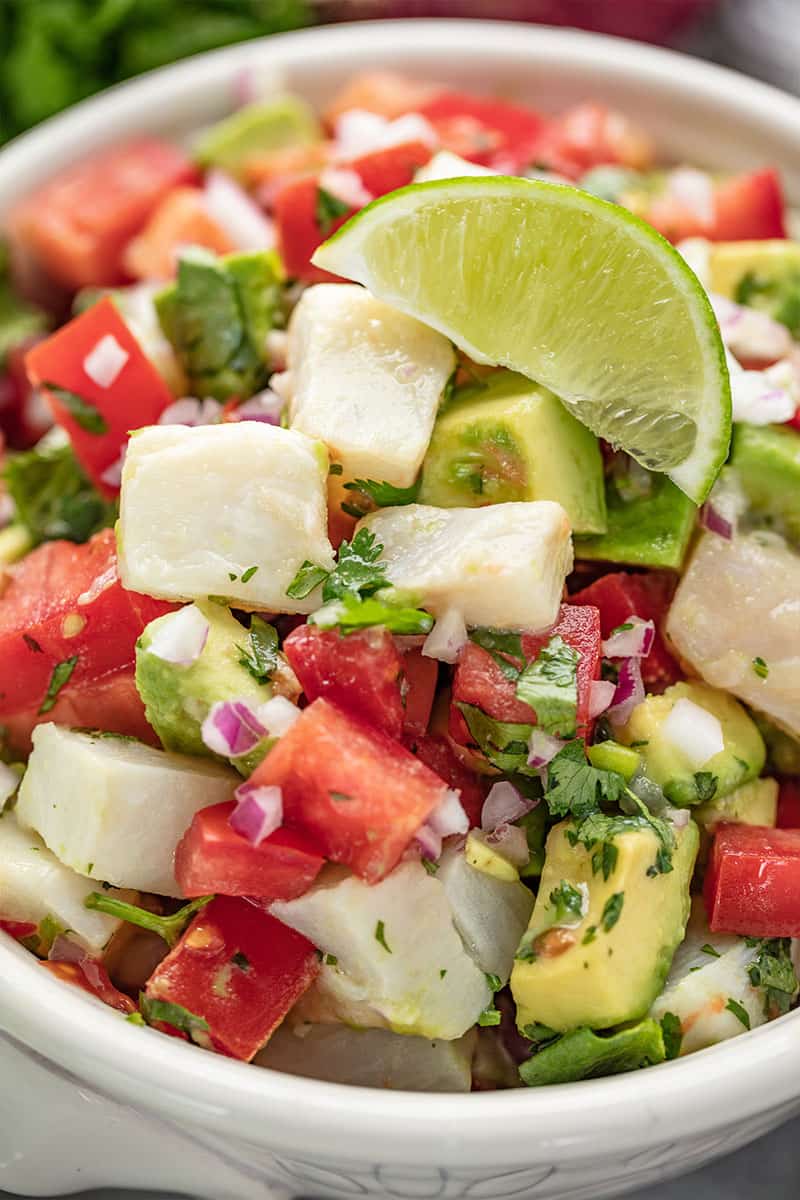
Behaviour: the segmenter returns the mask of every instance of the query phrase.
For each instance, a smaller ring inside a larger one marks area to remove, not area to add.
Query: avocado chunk
[[[419,502],[438,507],[477,507],[509,501],[551,500],[559,502],[567,513],[574,532],[604,533],[606,525],[601,456],[597,439],[568,412],[553,394],[520,375],[505,370],[459,392],[438,416],[424,463]]]
[[[272,695],[271,684],[259,682],[242,662],[248,654],[251,635],[232,615],[228,608],[210,601],[196,604],[208,622],[209,630],[205,645],[197,660],[186,665],[167,661],[150,652],[154,637],[176,617],[174,612],[152,621],[145,629],[136,645],[136,685],[145,707],[146,716],[166,749],[191,755],[215,757],[202,741],[201,727],[213,704],[219,701],[244,700],[256,707],[266,702]],[[267,631],[273,628],[263,623]]]
[[[782,239],[719,243],[711,247],[709,268],[711,290],[738,303],[762,310],[787,327],[795,338],[800,338],[800,243]]]
[[[189,247],[179,256],[177,281],[156,295],[155,304],[158,318],[165,335],[172,344],[185,370],[191,392],[202,397],[210,396],[224,402],[233,396],[248,398],[266,383],[268,372],[265,343],[272,326],[282,272],[279,260],[272,251],[233,254],[219,258],[201,247]]]
[[[735,426],[732,462],[754,513],[794,543],[800,543],[800,433],[788,427],[739,424]]]
[[[634,826],[614,836],[616,861],[606,880],[602,872],[594,873],[592,851],[580,844],[573,845],[574,827],[570,820],[555,825],[548,836],[544,872],[530,924],[512,971],[511,988],[517,1007],[517,1026],[543,1025],[558,1033],[585,1027],[606,1028],[643,1017],[664,984],[675,950],[682,940],[690,908],[689,887],[699,843],[699,832],[693,821],[677,830],[671,871],[662,874],[652,870],[660,849],[659,837],[651,828]],[[577,892],[581,897],[580,909],[567,913],[568,923],[553,898]]]
[[[760,775],[766,756],[764,741],[755,724],[741,704],[728,694],[699,682],[678,682],[659,696],[649,696],[634,709],[626,725],[616,730],[617,737],[623,744],[635,746],[641,755],[646,776],[661,787],[668,800],[680,808],[723,798],[737,788]],[[672,726],[665,723],[679,701],[687,701],[708,713],[719,722],[724,748],[699,764],[689,751],[672,741]]]
[[[313,144],[321,139],[321,130],[313,111],[301,98],[291,95],[281,95],[268,100],[247,104],[225,119],[210,126],[201,133],[194,147],[194,156],[201,165],[220,167],[237,174],[248,158],[297,146]]]
[[[779,785],[774,778],[758,778],[737,788],[726,796],[718,797],[698,806],[694,811],[693,816],[703,829],[712,833],[718,824],[726,822],[768,827],[774,827],[776,822]]]
[[[609,475],[606,482],[607,531],[597,536],[584,536],[575,538],[575,559],[598,560],[630,565],[679,569],[683,563],[695,523],[697,508],[666,476],[646,471],[637,464],[629,475]]]
[[[599,1034],[587,1028],[577,1029],[546,1044],[526,1062],[521,1065],[519,1071],[521,1079],[529,1086],[563,1083],[623,1073],[662,1062],[666,1058],[661,1025],[653,1019],[646,1019],[631,1027],[611,1034]]]

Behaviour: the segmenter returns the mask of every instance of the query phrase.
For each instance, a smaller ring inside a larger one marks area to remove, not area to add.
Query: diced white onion
[[[669,195],[694,216],[703,226],[711,226],[714,219],[714,194],[713,183],[710,176],[704,172],[691,167],[680,167],[668,173],[667,184]]]
[[[116,380],[129,358],[129,353],[120,344],[114,335],[108,334],[102,337],[84,359],[83,368],[87,376],[100,387],[107,388]]]
[[[459,791],[452,789],[447,789],[442,800],[429,816],[426,823],[432,830],[443,838],[457,834],[466,834],[469,829],[469,821],[461,803]]]
[[[205,207],[211,217],[227,235],[239,251],[272,249],[276,241],[274,224],[234,179],[221,170],[215,169],[208,172],[205,184]]]
[[[446,610],[442,616],[438,618],[426,638],[422,648],[422,655],[450,664],[455,663],[468,640],[467,630],[463,617],[459,611],[451,608]]]
[[[364,187],[360,177],[354,170],[343,167],[329,166],[321,172],[319,180],[320,187],[334,197],[350,207],[356,209],[363,207],[373,199],[373,194]]]
[[[661,736],[688,759],[693,768],[700,768],[712,758],[724,750],[724,738],[721,723],[715,715],[686,698],[679,698],[661,725]]]
[[[732,398],[732,413],[734,421],[756,425],[781,424],[792,419],[800,405],[800,378],[792,363],[785,358],[762,371],[744,370],[729,353],[728,356]]]
[[[354,159],[379,150],[420,140],[431,147],[438,145],[438,136],[432,125],[422,116],[416,113],[405,114],[391,121],[384,117],[364,110],[352,109],[342,113],[336,122],[333,155],[340,160]]]
[[[178,424],[193,427],[214,424],[219,420],[222,408],[221,404],[210,396],[201,400],[194,397],[182,397],[171,404],[159,415],[158,425],[173,425]]]
[[[269,737],[281,737],[294,725],[301,715],[300,710],[284,696],[277,695],[272,697],[257,708],[256,715],[260,723],[266,728]]]
[[[198,608],[192,604],[182,608],[158,626],[146,651],[159,659],[181,665],[190,665],[199,657],[205,646],[209,631],[209,623]]]
[[[651,651],[655,637],[655,623],[651,620],[644,620],[636,615],[632,614],[625,619],[623,626],[631,626],[613,631],[609,638],[602,642],[601,647],[603,655],[608,658],[646,657]]]
[[[415,182],[428,182],[468,176],[490,176],[498,174],[489,168],[466,160],[450,151],[440,150],[432,157],[428,163],[419,168],[415,174]]]
[[[762,311],[737,304],[729,299],[709,292],[709,298],[716,315],[724,344],[739,360],[773,362],[790,354],[793,348],[793,340],[787,328]]]

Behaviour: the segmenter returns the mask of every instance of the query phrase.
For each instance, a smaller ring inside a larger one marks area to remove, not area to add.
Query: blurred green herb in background
[[[118,81],[193,54],[270,33],[294,29],[311,23],[311,12],[308,0],[0,0],[0,143],[91,94]]]

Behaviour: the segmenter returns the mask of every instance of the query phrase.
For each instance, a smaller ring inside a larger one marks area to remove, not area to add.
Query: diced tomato
[[[463,703],[477,707],[496,720],[512,723],[536,724],[536,716],[532,708],[517,699],[515,681],[507,677],[488,651],[469,641],[460,654],[453,681],[453,703],[451,708],[450,735],[460,744],[469,745],[472,740],[458,704]],[[542,633],[521,635],[521,644],[526,663],[532,661],[551,638],[558,635],[581,654],[577,670],[578,695],[577,714],[577,729],[580,736],[585,736],[590,729],[589,706],[591,682],[599,676],[601,635],[599,614],[596,608],[588,605],[562,604],[558,622],[549,630]],[[518,661],[514,665],[523,665]]]
[[[37,934],[38,928],[35,923],[6,920],[0,919],[0,929],[14,939],[20,941]]]
[[[570,179],[576,179],[591,168],[603,164],[617,164],[644,171],[654,160],[654,146],[651,138],[621,113],[597,102],[586,102],[569,109],[558,117],[550,120],[542,130],[532,158],[539,164]]]
[[[184,897],[194,897],[213,893],[234,896],[249,896],[265,901],[294,899],[308,890],[324,864],[324,859],[307,835],[281,828],[255,847],[231,827],[229,819],[235,807],[235,802],[225,802],[199,811],[177,848],[175,859],[176,877]]]
[[[78,396],[86,404],[86,411],[76,412],[53,391],[45,389],[55,418],[69,435],[77,458],[95,484],[107,495],[114,495],[120,487],[104,474],[118,463],[131,430],[154,424],[173,398],[164,380],[142,350],[111,299],[106,297],[29,351],[26,362],[30,380],[37,385],[53,384]],[[84,362],[101,341],[112,338],[112,351],[122,349],[126,356],[115,378],[106,386],[91,379]]]
[[[347,866],[370,883],[379,881],[394,867],[420,827],[444,796],[445,783],[401,745],[381,730],[364,723],[323,698],[314,701],[275,746],[250,779],[255,784],[281,786],[286,826],[304,830],[318,842],[329,859]]]
[[[401,681],[404,667],[403,660],[388,630],[379,627],[358,631],[344,636],[333,630],[324,630],[312,625],[301,625],[286,638],[283,649],[309,701],[325,696],[347,712],[395,737],[399,737],[402,732],[405,713],[401,693]]]
[[[513,172],[531,164],[536,155],[544,124],[542,116],[530,108],[489,97],[476,96],[453,91],[442,91],[417,110],[432,124],[445,148],[471,161]]]
[[[648,656],[641,661],[643,681],[648,685],[670,685],[682,677],[681,669],[669,650],[660,629],[665,619],[675,590],[676,580],[670,573],[654,571],[642,575],[621,571],[604,575],[589,586],[569,597],[572,603],[593,605],[599,610],[602,636],[606,638],[632,615],[655,622],[656,630],[654,644]]]
[[[738,824],[721,824],[717,829],[705,881],[705,900],[710,930],[755,937],[800,937],[800,830],[763,827]]]
[[[208,1030],[194,1037],[221,1053],[245,1061],[250,1061],[317,976],[320,962],[312,943],[245,899],[218,896],[195,917],[176,946],[157,968],[146,985],[146,997],[182,1007],[206,1023]]]
[[[489,777],[478,775],[464,764],[458,756],[449,738],[443,734],[433,733],[420,736],[408,736],[405,741],[409,749],[450,787],[459,792],[461,803],[470,821],[470,827],[480,827],[481,812],[492,781]]]
[[[401,681],[401,690],[404,706],[403,732],[412,736],[421,736],[426,733],[430,720],[438,678],[438,664],[437,660],[424,656],[420,649],[412,649],[402,652],[403,668],[403,677]]]
[[[127,242],[140,230],[165,194],[180,184],[192,182],[197,178],[196,168],[182,149],[153,138],[143,138],[100,152],[69,167],[18,204],[11,214],[9,225],[12,239],[41,265],[53,279],[73,290],[87,285],[104,286],[125,282],[122,253]]]
[[[171,278],[175,273],[177,252],[180,247],[189,244],[202,246],[218,254],[225,254],[235,250],[236,246],[210,214],[205,204],[204,193],[199,188],[181,187],[171,191],[162,199],[145,226],[126,247],[123,254],[123,262],[126,273],[135,278],[146,280]]]
[[[105,968],[97,961],[88,957],[77,962],[44,961],[40,964],[47,970],[61,980],[72,984],[94,996],[105,1004],[125,1014],[130,1014],[136,1011],[136,1006],[130,997],[119,991],[112,983]]]
[[[674,243],[690,237],[703,237],[713,241],[757,240],[786,237],[785,206],[779,176],[773,168],[734,176],[716,185],[713,194],[713,216],[710,223],[669,194],[660,196],[653,201],[647,214],[647,220]]]
[[[114,531],[104,529],[83,546],[64,541],[44,543],[7,572],[8,582],[0,606],[0,716],[16,714],[42,705],[56,665],[76,658],[66,687],[77,688],[134,664],[136,640],[148,622],[173,609],[173,605],[125,590],[118,577]]]
[[[319,196],[319,181],[316,175],[292,179],[276,190],[273,205],[279,248],[288,275],[311,283],[336,278],[312,265],[310,259],[317,247],[335,232],[357,209],[351,208],[322,227],[318,218]],[[432,149],[423,142],[410,142],[381,150],[341,165],[357,174],[367,191],[373,196],[382,195],[411,182],[416,169],[430,159]]]
[[[778,828],[800,830],[800,779],[783,779],[780,783],[776,823]]]
[[[146,719],[144,706],[135,684],[135,669],[131,666],[75,686],[70,681],[59,693],[54,707],[46,713],[40,713],[38,704],[26,710],[3,715],[2,723],[6,730],[7,745],[15,755],[27,756],[32,748],[31,733],[38,724],[51,721],[63,726],[96,729],[136,738],[148,744],[159,747],[161,743]]]
[[[391,71],[368,71],[352,76],[325,110],[324,120],[331,129],[343,113],[353,109],[367,110],[391,120],[406,113],[418,111],[442,90],[441,85],[420,81]]]
[[[25,362],[27,354],[35,345],[44,340],[46,335],[34,335],[13,347],[6,353],[5,372],[0,378],[0,427],[8,444],[12,449],[23,450],[34,446],[53,424],[52,412],[38,391],[32,386],[28,377]]]

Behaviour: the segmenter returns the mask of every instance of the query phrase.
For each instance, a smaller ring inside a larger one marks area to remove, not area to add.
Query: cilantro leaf
[[[721,956],[720,952],[715,949],[710,943],[706,943],[700,948],[700,952],[715,958],[720,958]]]
[[[489,1006],[479,1015],[477,1023],[479,1027],[491,1027],[500,1026],[502,1019],[502,1014],[493,1004]]]
[[[180,1005],[151,998],[142,992],[140,996],[140,1011],[148,1025],[161,1022],[171,1025],[172,1027],[193,1037],[195,1033],[205,1033],[210,1028],[205,1020]]]
[[[108,425],[106,419],[94,405],[79,395],[52,383],[44,383],[43,386],[68,413],[80,428],[93,435],[102,435],[108,432]]]
[[[68,682],[78,662],[78,654],[60,662],[54,667],[42,704],[38,710],[38,714],[44,714],[51,711],[55,705],[59,692]]]
[[[457,706],[463,715],[472,738],[488,760],[501,771],[511,774],[536,775],[535,771],[528,766],[528,743],[532,730],[532,725],[502,722],[490,717],[477,707],[458,701]]]
[[[661,1026],[666,1056],[668,1060],[679,1057],[683,1037],[682,1024],[677,1015],[671,1012],[666,1012],[661,1020]]]
[[[616,893],[609,897],[604,906],[601,917],[601,923],[605,932],[609,932],[617,924],[622,912],[624,901],[624,892]]]
[[[315,210],[316,223],[321,233],[326,236],[331,230],[336,221],[341,217],[350,213],[351,209],[350,205],[321,186],[317,186],[317,190]]]
[[[392,951],[386,939],[385,928],[385,924],[383,920],[378,920],[374,934],[375,939],[387,953],[391,954]]]
[[[252,615],[248,638],[248,645],[237,647],[240,651],[239,663],[260,683],[267,683],[278,663],[278,634],[274,627],[258,616]]]
[[[769,674],[769,667],[766,661],[762,657],[758,656],[752,660],[752,665],[754,673],[761,679],[767,679]]]
[[[370,595],[386,585],[386,564],[379,561],[383,548],[373,533],[366,529],[359,529],[351,542],[343,541],[339,548],[337,565],[324,582],[322,597],[324,602],[343,598],[348,595],[356,597]]]
[[[749,1014],[741,1003],[732,998],[729,998],[724,1008],[734,1014],[743,1026],[749,1031],[751,1027],[751,1022]]]
[[[618,858],[618,848],[611,842],[603,842],[601,846],[592,854],[592,872],[595,874],[602,870],[603,878],[606,883],[616,868]]]
[[[27,530],[34,544],[62,538],[81,544],[99,530],[113,524],[116,517],[116,506],[104,500],[92,485],[79,466],[70,445],[65,445],[12,454],[5,464],[4,479],[15,506],[16,518]]]
[[[286,595],[294,599],[304,599],[321,583],[328,578],[330,572],[326,569],[315,564],[309,560],[305,560],[286,589]]]
[[[580,821],[597,811],[601,802],[616,803],[625,792],[626,786],[624,777],[615,772],[595,768],[587,762],[583,741],[576,739],[568,742],[551,761],[548,771],[548,783],[544,798],[553,817],[564,817],[571,813]]]
[[[517,683],[516,690],[517,699],[533,708],[536,713],[539,727],[548,734],[565,737],[574,737],[576,725],[577,699],[577,670],[580,654],[557,634],[542,648],[534,661],[526,666]]]
[[[397,635],[412,635],[427,634],[433,628],[434,620],[430,614],[420,609],[387,603],[379,593],[365,598],[349,595],[324,606],[309,616],[308,622],[324,629],[340,628],[344,633],[363,628],[380,625]]]
[[[161,936],[170,948],[176,945],[186,926],[196,913],[208,904],[214,897],[209,895],[198,898],[185,905],[171,915],[163,916],[151,912],[140,907],[94,891],[84,899],[84,906],[88,909],[104,913],[118,919],[156,933]]]
[[[718,783],[718,777],[709,771],[699,771],[694,773],[694,779],[699,803],[705,803],[712,800],[717,791]]]
[[[405,506],[417,501],[420,488],[420,479],[407,488],[398,487],[385,481],[381,482],[369,479],[357,479],[344,485],[345,490],[356,494],[366,502],[363,507],[349,506],[346,511],[354,510],[361,517],[374,508]]]
[[[490,628],[481,628],[472,631],[469,635],[469,640],[487,651],[506,677],[515,682],[519,679],[522,672],[522,667],[517,667],[508,658],[516,659],[524,665],[525,659],[520,635]]]
[[[584,892],[562,879],[559,884],[549,895],[548,906],[553,912],[553,925],[563,925],[569,920],[574,923],[582,920],[584,913]]]
[[[790,939],[768,939],[760,943],[758,953],[748,968],[748,973],[752,986],[764,989],[764,1011],[769,1020],[789,1011],[798,990],[798,982],[790,952]]]

